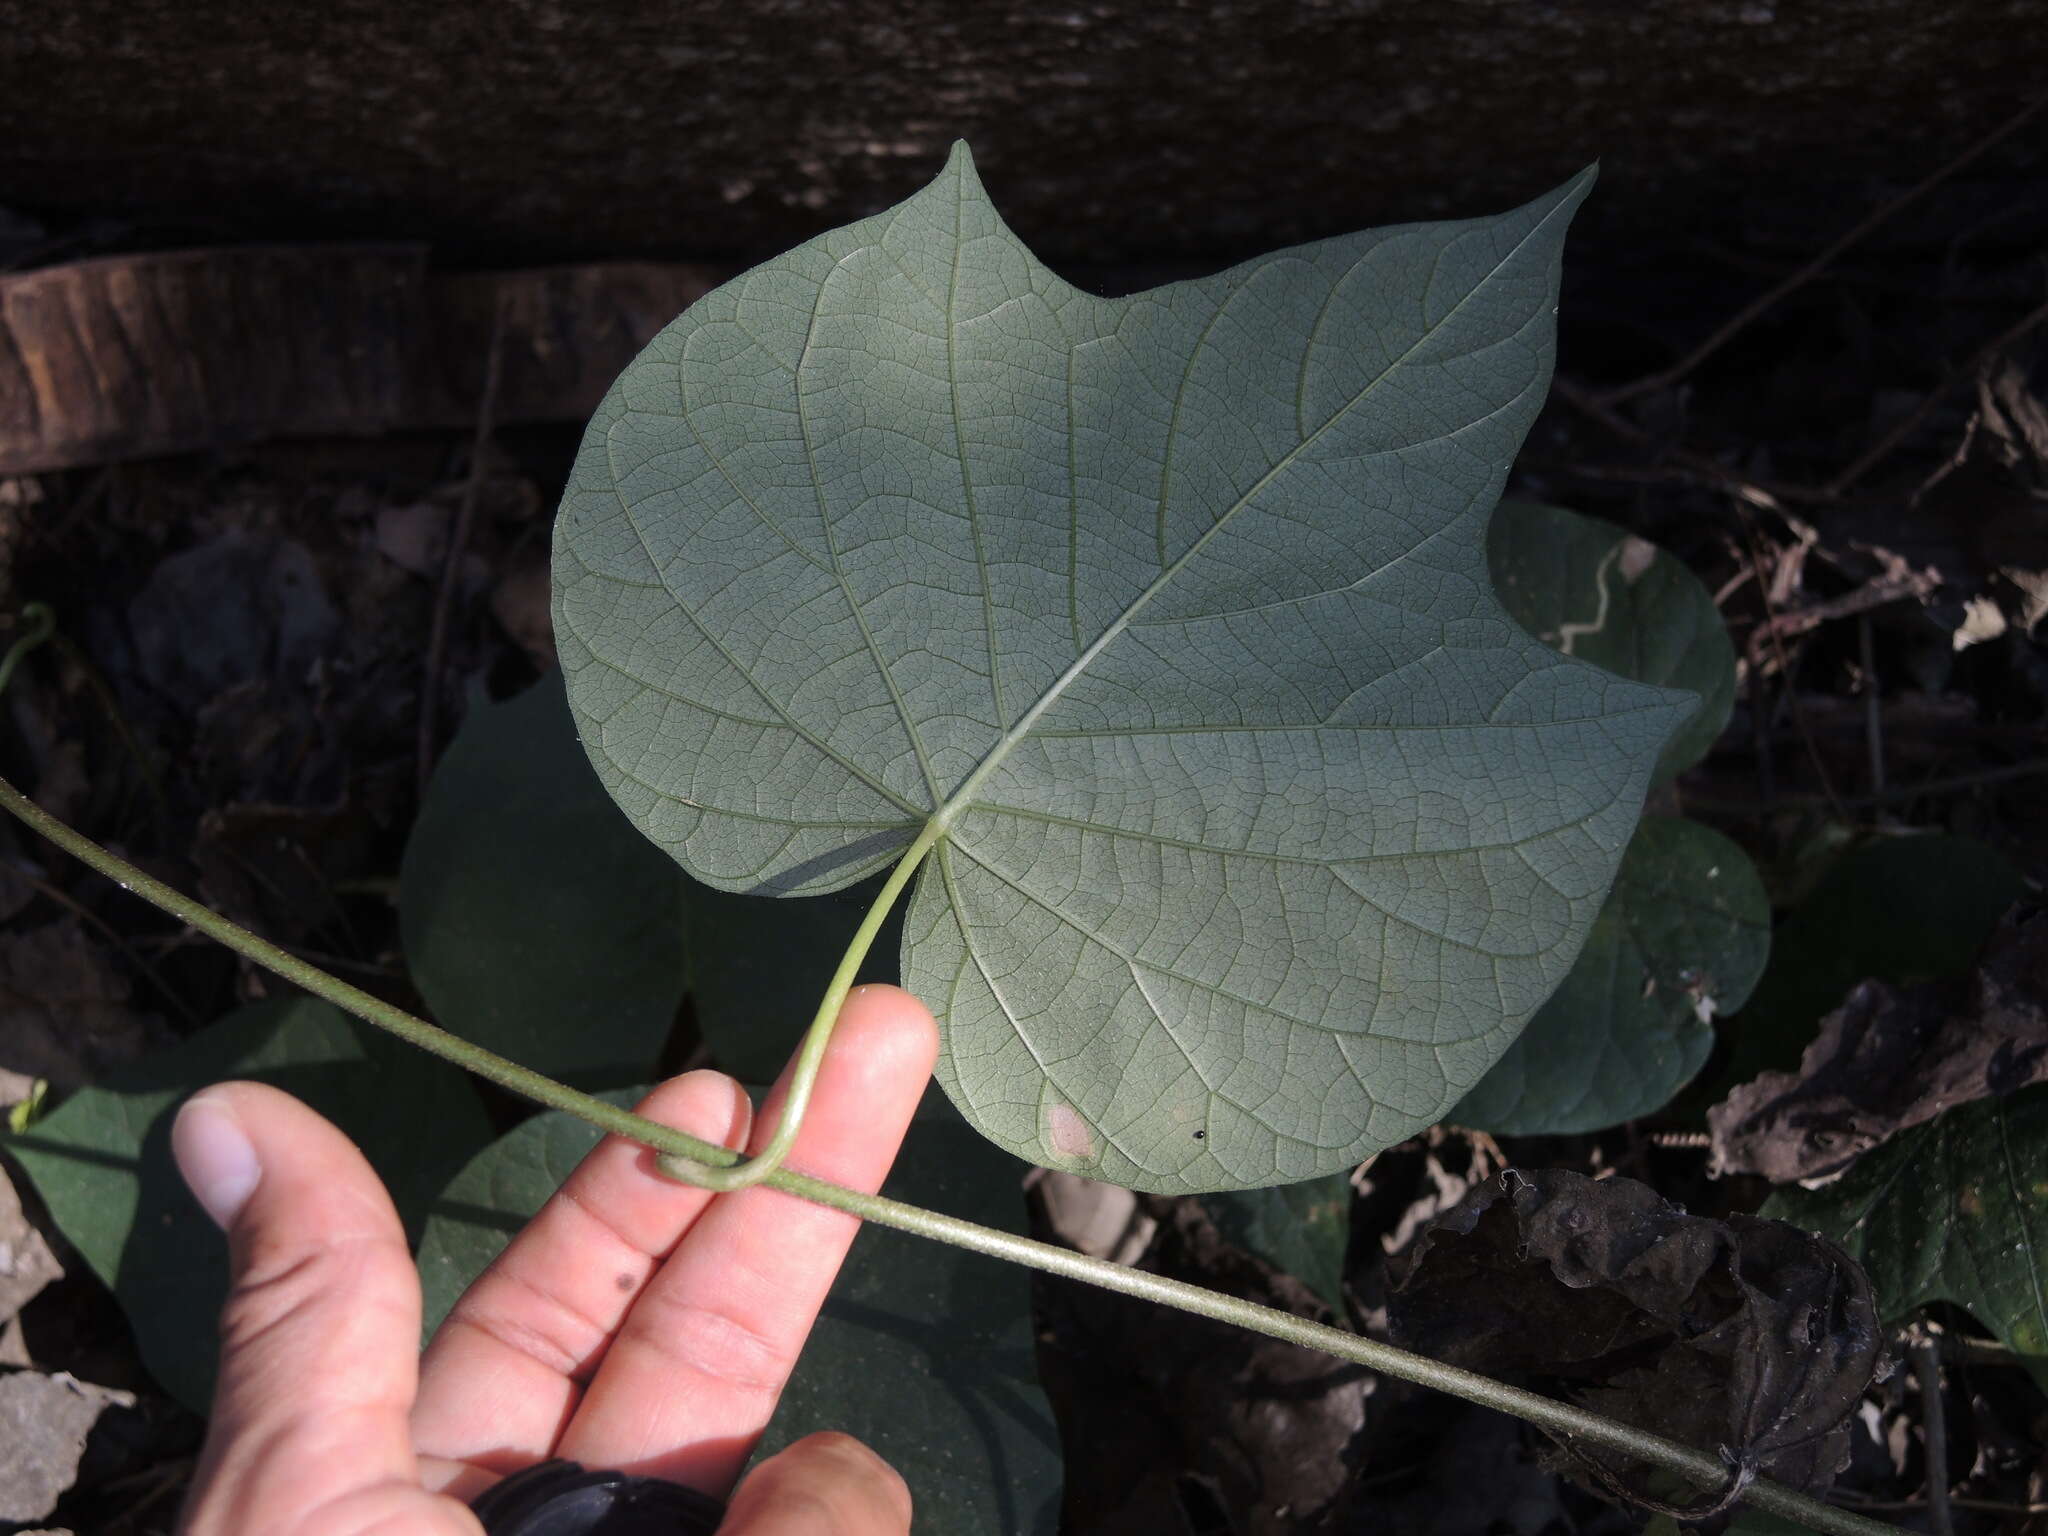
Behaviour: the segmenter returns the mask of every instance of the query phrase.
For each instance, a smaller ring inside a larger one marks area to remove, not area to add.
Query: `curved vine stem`
[[[1339,1329],[1247,1301],[883,1197],[853,1191],[784,1167],[761,1173],[757,1183],[910,1234],[1214,1319],[1324,1353],[1515,1416],[1571,1446],[1593,1446],[1659,1465],[1711,1492],[1727,1486],[1727,1467],[1718,1457],[1612,1419]],[[448,1033],[284,951],[153,878],[54,818],[0,777],[0,804],[34,830],[141,897],[242,955],[378,1027],[536,1102],[575,1115],[600,1129],[648,1146],[666,1163],[729,1170],[741,1162],[739,1155],[579,1092]],[[1831,1536],[1881,1536],[1896,1529],[1759,1478],[1743,1491],[1743,1501]],[[929,827],[898,865],[885,893],[892,900],[942,832]],[[888,906],[879,899],[861,928],[869,944]]]
[[[668,1177],[715,1192],[731,1192],[759,1183],[780,1168],[798,1137],[833,1032],[846,997],[882,923],[927,854],[944,834],[936,817],[924,827],[891,872],[856,931],[801,1042],[777,1127],[766,1146],[751,1158],[725,1166],[691,1155],[667,1153],[657,1155],[656,1167]]]

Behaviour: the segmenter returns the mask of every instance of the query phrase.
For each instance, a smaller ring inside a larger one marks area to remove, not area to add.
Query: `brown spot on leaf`
[[[1052,1106],[1048,1114],[1049,1136],[1052,1149],[1062,1157],[1080,1160],[1093,1159],[1095,1149],[1092,1129],[1079,1113],[1071,1105],[1060,1103]]]

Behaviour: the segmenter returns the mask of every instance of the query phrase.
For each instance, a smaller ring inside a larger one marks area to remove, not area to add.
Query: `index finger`
[[[558,1453],[584,1463],[662,1477],[722,1496],[730,1489],[767,1423],[860,1222],[856,1218],[761,1185],[716,1199],[637,1301],[562,1438]],[[843,1009],[789,1167],[863,1192],[879,1189],[915,1111],[937,1055],[937,1029],[921,1002],[895,987],[869,986],[854,992]],[[756,1121],[751,1145],[764,1144],[780,1115],[781,1084]]]

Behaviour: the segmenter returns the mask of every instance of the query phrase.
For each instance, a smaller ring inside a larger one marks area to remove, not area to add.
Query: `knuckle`
[[[644,1328],[646,1337],[680,1368],[742,1390],[772,1397],[780,1392],[792,1363],[789,1348],[727,1307],[700,1301],[645,1298],[633,1316],[637,1331]]]
[[[253,1345],[303,1319],[326,1298],[374,1296],[380,1288],[365,1283],[385,1257],[380,1244],[371,1239],[306,1242],[281,1241],[259,1237],[253,1241],[235,1275],[219,1321],[223,1348],[232,1351]]]

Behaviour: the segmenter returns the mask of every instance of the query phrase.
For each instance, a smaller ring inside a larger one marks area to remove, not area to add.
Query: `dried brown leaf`
[[[1766,1072],[1708,1111],[1716,1174],[1757,1173],[1777,1183],[1801,1182],[1811,1188],[1841,1175],[1863,1152],[1960,1104],[2007,1093],[2048,1077],[2048,916],[2021,904],[2009,909],[1987,942],[1972,976],[1897,988],[1872,980],[1857,985],[1842,1007],[1825,1016],[1796,1073]]]
[[[1802,1487],[1820,1487],[1842,1465],[1848,1446],[1845,1422],[1878,1370],[1883,1353],[1875,1306],[1864,1274],[1837,1246],[1783,1223],[1736,1215],[1724,1221],[1690,1215],[1632,1179],[1595,1180],[1560,1170],[1508,1172],[1478,1188],[1420,1239],[1389,1304],[1394,1341],[1449,1363],[1494,1374],[1533,1374],[1577,1382],[1588,1406],[1701,1448],[1754,1456],[1761,1474]],[[1645,1487],[1652,1469],[1619,1461],[1609,1469],[1632,1486]]]

